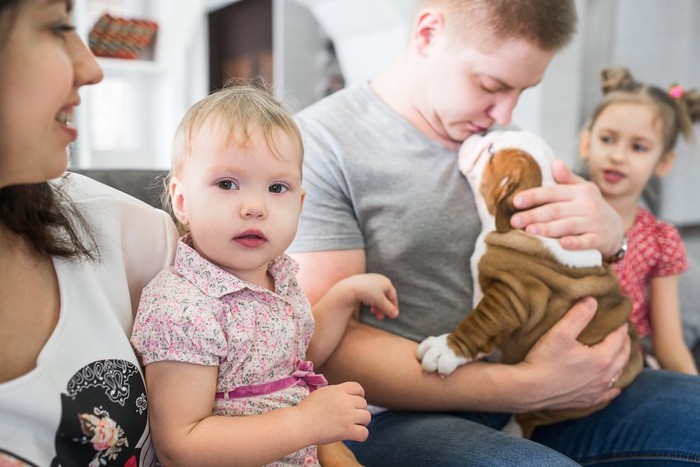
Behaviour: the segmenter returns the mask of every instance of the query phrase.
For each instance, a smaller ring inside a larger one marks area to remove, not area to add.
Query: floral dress
[[[218,367],[217,393],[213,410],[216,415],[240,416],[261,414],[278,408],[296,405],[304,399],[316,383],[323,384],[325,380],[314,374],[304,359],[314,328],[310,304],[296,281],[297,264],[285,254],[271,263],[268,269],[275,282],[274,292],[239,279],[200,256],[192,246],[191,238],[187,235],[179,243],[174,266],[163,271],[144,289],[132,336],[132,342],[144,365],[159,361],[177,361]],[[273,465],[318,465],[316,447],[311,446],[277,461]]]

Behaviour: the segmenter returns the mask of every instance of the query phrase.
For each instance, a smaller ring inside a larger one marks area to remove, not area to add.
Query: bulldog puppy
[[[467,139],[460,149],[459,165],[474,193],[482,227],[471,261],[472,276],[474,280],[474,307],[452,333],[427,338],[418,347],[417,356],[426,371],[448,375],[461,365],[490,354],[499,349],[501,363],[512,364],[521,362],[537,340],[559,320],[580,299],[592,295],[598,302],[598,312],[577,339],[584,344],[593,345],[627,321],[632,303],[622,293],[612,268],[603,262],[601,253],[596,250],[570,251],[563,249],[556,239],[534,236],[511,227],[510,219],[517,211],[513,205],[514,195],[525,189],[555,183],[551,174],[551,164],[554,158],[551,148],[539,136],[523,131],[494,131],[485,136],[475,135]],[[586,409],[531,412],[515,416],[525,437],[529,437],[535,427],[568,419],[582,417],[602,408],[605,403]],[[628,386],[642,369],[642,357],[638,347],[635,327],[630,323],[629,329],[632,342],[632,353],[629,362],[614,385],[620,387]]]

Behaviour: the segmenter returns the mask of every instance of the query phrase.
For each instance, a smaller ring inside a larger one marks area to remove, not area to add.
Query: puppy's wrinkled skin
[[[470,137],[460,149],[460,168],[467,178],[474,192],[482,226],[471,265],[474,279],[474,307],[452,333],[426,339],[418,346],[417,355],[426,371],[449,375],[459,366],[490,354],[498,348],[502,363],[514,364],[522,361],[536,341],[558,321],[580,299],[591,296],[598,301],[598,312],[578,338],[581,343],[594,345],[627,321],[632,304],[622,293],[612,268],[603,263],[601,254],[595,250],[577,251],[564,251],[556,240],[533,236],[511,228],[510,219],[517,211],[513,205],[514,196],[522,190],[554,182],[551,175],[552,151],[544,141],[532,133],[509,131]],[[605,404],[581,410],[548,410],[519,414],[517,418],[525,437],[529,437],[536,426],[582,417],[602,408]],[[631,359],[614,386],[622,387],[629,385],[642,369],[642,357],[638,348],[635,327],[630,324],[629,328],[632,341]]]

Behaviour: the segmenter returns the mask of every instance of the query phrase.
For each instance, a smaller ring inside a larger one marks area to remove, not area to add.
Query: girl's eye
[[[613,138],[611,136],[603,135],[600,137],[600,141],[604,143],[608,144],[613,142]]]
[[[648,150],[647,146],[643,144],[639,143],[635,143],[634,145],[633,143],[633,150],[636,152],[647,152]]]
[[[222,180],[217,183],[217,186],[223,190],[236,190],[239,188],[237,184],[234,181],[230,180]]]
[[[274,183],[276,184],[272,184],[269,188],[269,191],[273,193],[282,193],[288,191],[288,187],[280,183]]]

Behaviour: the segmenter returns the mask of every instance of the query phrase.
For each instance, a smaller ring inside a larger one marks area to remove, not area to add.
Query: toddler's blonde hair
[[[274,140],[276,131],[281,130],[294,142],[303,160],[303,146],[301,134],[291,115],[283,107],[266,89],[244,84],[233,84],[214,92],[192,105],[185,114],[177,128],[174,137],[170,172],[164,181],[163,206],[170,211],[169,185],[171,177],[179,175],[185,162],[192,151],[192,141],[197,132],[206,124],[214,122],[223,125],[223,129],[236,144],[243,146],[249,143],[252,137],[261,134],[275,156],[284,161],[284,156],[278,151]]]

